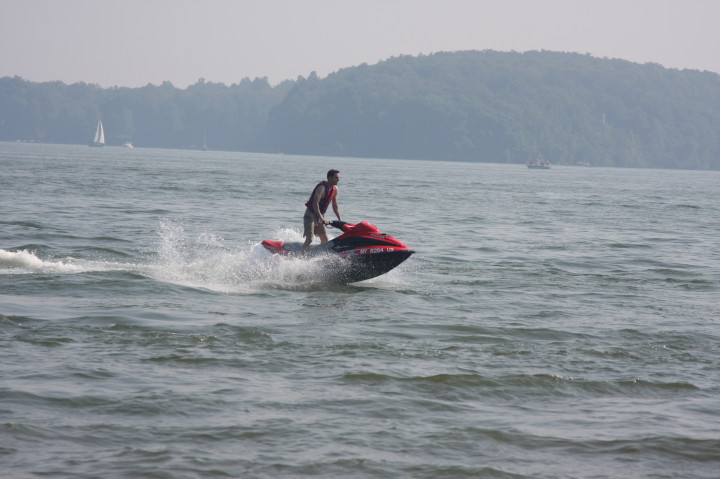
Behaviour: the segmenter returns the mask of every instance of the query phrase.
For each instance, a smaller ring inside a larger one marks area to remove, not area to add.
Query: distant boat
[[[538,159],[540,160],[535,160],[527,162],[527,167],[531,169],[550,169],[550,162],[546,160],[542,160]]]
[[[105,139],[103,126],[101,121],[98,121],[97,129],[94,137],[93,141],[89,143],[89,146],[94,147],[101,147],[105,146]]]
[[[128,148],[134,148],[133,144],[129,141],[127,141],[123,143],[123,147]]]
[[[203,141],[203,143],[202,148],[201,146],[202,151],[207,151],[207,146],[206,133],[204,131]]]

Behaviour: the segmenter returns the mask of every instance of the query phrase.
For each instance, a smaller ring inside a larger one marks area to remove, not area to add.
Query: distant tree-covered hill
[[[17,78],[0,78],[0,140],[31,140],[47,142],[84,143],[90,139],[97,119],[103,120],[109,144],[130,140],[140,146],[167,147],[198,147],[206,134],[209,147],[219,149],[324,155],[520,163],[540,156],[554,163],[720,170],[720,75],[709,72],[667,69],[655,64],[639,64],[572,53],[469,51],[415,57],[401,56],[375,64],[345,68],[322,79],[313,74],[272,87],[265,79],[245,80],[229,86],[201,81],[183,90],[166,83],[156,87],[104,89],[88,84],[33,83]]]
[[[131,140],[136,146],[171,148],[200,148],[205,138],[212,149],[253,151],[264,149],[267,145],[265,128],[268,112],[282,100],[293,83],[289,81],[272,88],[266,79],[245,80],[230,86],[200,80],[186,89],[177,89],[169,81],[159,86],[150,85],[140,88],[113,88],[103,89],[98,86],[81,83],[66,85],[60,82],[32,83],[19,78],[0,78],[0,141],[33,141],[55,143],[83,144],[91,140],[97,121],[102,119],[108,145],[118,145]]]

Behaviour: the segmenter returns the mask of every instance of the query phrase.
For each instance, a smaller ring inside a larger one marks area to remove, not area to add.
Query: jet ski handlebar
[[[330,222],[330,226],[335,227],[333,228],[343,229],[343,225],[344,226],[349,223],[342,221],[337,220]]]

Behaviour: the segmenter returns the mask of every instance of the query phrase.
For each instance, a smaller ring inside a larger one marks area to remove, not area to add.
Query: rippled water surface
[[[301,478],[717,478],[720,470],[720,324],[719,173],[574,167],[530,170],[521,165],[426,162],[0,143],[0,364],[0,467],[9,478]],[[262,239],[300,240],[301,217],[309,191],[330,167],[342,170],[339,201],[345,221],[368,221],[411,245],[418,253],[393,272],[362,284],[334,285],[312,281],[323,265],[313,261],[273,258],[258,245]]]

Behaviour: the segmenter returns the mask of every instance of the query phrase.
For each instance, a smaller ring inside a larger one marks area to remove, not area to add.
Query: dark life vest
[[[314,210],[313,199],[314,194],[318,187],[322,185],[325,190],[323,197],[319,200],[319,206],[321,214],[324,215],[329,205],[332,201],[336,194],[336,188],[330,187],[327,181],[322,181],[316,185],[312,192],[308,201],[305,206],[315,213],[316,215],[319,213]]]

